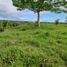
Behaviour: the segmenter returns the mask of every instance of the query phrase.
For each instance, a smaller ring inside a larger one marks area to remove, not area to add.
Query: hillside
[[[38,29],[37,30],[34,26],[34,23],[18,23],[14,22],[16,23],[12,22],[13,23],[9,22],[1,22],[0,25],[0,67],[67,67],[67,24],[58,24],[58,25],[46,23],[41,23],[41,27]]]

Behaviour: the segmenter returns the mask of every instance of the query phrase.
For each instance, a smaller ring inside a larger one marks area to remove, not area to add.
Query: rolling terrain
[[[0,25],[0,67],[67,67],[67,24],[57,24],[59,25],[46,23],[41,23],[41,27],[37,29],[35,28],[34,23],[28,23],[30,22],[26,23],[6,22],[1,22]]]

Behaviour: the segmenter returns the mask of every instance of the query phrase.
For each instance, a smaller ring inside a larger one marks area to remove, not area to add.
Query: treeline
[[[4,32],[6,29],[13,28],[21,30],[25,30],[35,28],[34,25],[35,24],[30,22],[24,21],[16,21],[4,20],[0,20],[0,32]]]
[[[34,29],[35,29],[35,23],[33,22],[21,21],[16,21],[4,20],[0,20],[0,32],[2,32],[6,29],[11,28],[16,28],[21,30]],[[59,22],[58,18],[56,21],[51,23],[52,22],[45,22],[45,25],[46,23],[49,24],[53,24],[57,25],[60,24],[64,24],[60,22]],[[41,28],[42,26],[44,23],[44,22],[41,22]]]
[[[0,23],[0,32],[2,32],[7,28],[15,27],[19,25],[19,23],[18,23],[14,21],[13,21],[1,20]]]

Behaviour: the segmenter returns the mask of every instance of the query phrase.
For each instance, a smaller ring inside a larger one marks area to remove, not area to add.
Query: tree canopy
[[[39,19],[40,21],[40,11],[45,11],[43,10],[48,11],[54,12],[52,11],[59,13],[63,12],[67,12],[67,10],[65,10],[59,7],[64,6],[62,7],[67,8],[67,0],[13,0],[14,5],[18,7],[20,8],[18,9],[22,9],[27,8],[37,13],[37,25],[40,26]]]
[[[22,9],[25,8],[29,8],[34,11],[36,12],[37,10],[41,11],[45,10],[46,11],[54,11],[58,12],[59,10],[62,11],[58,8],[61,6],[65,6],[63,7],[67,8],[67,0],[12,0],[14,5]]]

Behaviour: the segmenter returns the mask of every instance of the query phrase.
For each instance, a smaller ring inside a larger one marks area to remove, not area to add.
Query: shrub
[[[56,25],[59,24],[59,20],[58,18],[55,22]]]
[[[4,32],[4,28],[0,27],[0,32]]]

